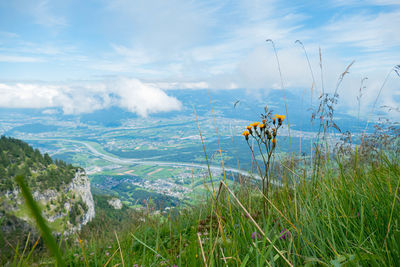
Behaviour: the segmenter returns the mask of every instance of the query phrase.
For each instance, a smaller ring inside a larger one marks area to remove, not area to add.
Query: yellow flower
[[[278,121],[283,121],[285,119],[285,115],[281,115],[277,114],[275,116],[276,119],[277,117]]]
[[[275,118],[279,119],[278,120],[278,125],[281,126],[284,119],[285,119],[285,115],[281,115],[277,114],[276,113]]]
[[[246,126],[247,131],[248,130],[251,130],[252,126],[250,125]]]
[[[266,127],[265,124],[260,124],[257,126],[261,129],[265,128]]]
[[[255,122],[252,124],[251,125],[256,129],[259,124],[259,122]]]
[[[266,119],[263,119],[262,122],[264,124],[266,124]]]
[[[272,143],[275,144],[276,144],[277,140],[274,138],[273,140],[272,138]]]
[[[249,138],[250,133],[248,131],[244,131],[242,134],[245,138],[247,141]]]

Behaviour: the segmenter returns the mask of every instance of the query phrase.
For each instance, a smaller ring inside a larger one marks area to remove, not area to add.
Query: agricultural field
[[[1,134],[12,136],[23,140],[54,157],[84,168],[92,181],[93,190],[97,193],[117,196],[127,205],[133,207],[145,207],[149,199],[154,200],[157,207],[175,206],[184,203],[190,204],[210,188],[210,182],[207,164],[210,165],[215,184],[223,178],[222,159],[227,172],[227,179],[233,182],[238,179],[238,175],[247,176],[256,171],[248,145],[255,147],[254,143],[247,144],[241,133],[250,122],[260,120],[259,114],[264,110],[265,105],[284,113],[283,109],[270,100],[279,96],[265,97],[266,102],[260,100],[254,101],[241,90],[233,90],[228,95],[219,91],[211,92],[212,109],[207,95],[202,90],[191,93],[175,91],[170,92],[184,104],[183,111],[143,118],[123,110],[115,109],[80,116],[56,114],[51,115],[38,111],[12,110],[0,112],[0,128]],[[292,153],[308,157],[310,150],[310,141],[317,138],[317,126],[309,123],[310,118],[295,105],[289,105],[289,113],[293,114],[290,130],[284,125],[279,134],[275,157],[277,163]],[[351,122],[351,118],[344,116],[341,122],[345,127]],[[337,142],[342,137],[338,135],[331,142]],[[295,96],[287,101],[296,102]],[[356,132],[352,139],[357,140]],[[207,157],[203,154],[206,149]]]

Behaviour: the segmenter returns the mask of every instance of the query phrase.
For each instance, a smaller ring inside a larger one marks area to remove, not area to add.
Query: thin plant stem
[[[43,239],[44,239],[45,243],[50,251],[56,259],[57,265],[63,267],[65,265],[60,252],[57,245],[56,241],[52,235],[51,231],[42,215],[39,207],[33,198],[29,188],[26,184],[24,177],[21,175],[16,176],[16,181],[20,187],[22,193],[25,199],[26,203],[32,214],[37,223],[38,227],[41,231]]]

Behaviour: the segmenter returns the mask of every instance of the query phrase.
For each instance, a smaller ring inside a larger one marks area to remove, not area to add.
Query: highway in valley
[[[218,166],[212,165],[208,166],[205,164],[192,163],[176,162],[156,161],[133,158],[123,158],[113,155],[109,153],[105,154],[97,149],[89,143],[82,141],[66,139],[47,139],[33,138],[31,139],[24,139],[27,141],[31,140],[38,141],[60,141],[80,144],[86,147],[90,152],[93,155],[115,164],[124,165],[141,164],[145,165],[164,166],[170,166],[175,168],[184,167],[206,169],[207,171],[209,167],[211,171],[218,171],[222,172],[223,170],[222,166]],[[243,176],[252,177],[256,179],[262,178],[257,174],[252,174],[246,171],[228,167],[224,167],[225,172],[229,173],[228,172],[242,175]]]

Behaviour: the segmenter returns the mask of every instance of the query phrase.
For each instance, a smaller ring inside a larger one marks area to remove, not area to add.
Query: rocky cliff
[[[69,234],[80,230],[82,226],[86,224],[94,218],[95,214],[94,203],[90,188],[90,181],[82,168],[76,167],[59,160],[54,160],[46,154],[42,155],[37,149],[35,150],[23,141],[13,138],[9,138],[2,136],[0,141],[0,221],[13,221],[20,220],[22,225],[25,222],[33,226],[34,223],[26,206],[19,188],[14,179],[16,175],[23,175],[31,191],[34,198],[41,208],[43,216],[47,219],[50,227],[54,233],[64,233]],[[0,224],[0,230],[6,230],[1,223]],[[15,218],[9,220],[5,218]]]
[[[67,234],[73,233],[80,230],[82,226],[86,224],[94,218],[95,213],[93,197],[90,188],[90,182],[83,169],[78,168],[72,181],[59,190],[52,189],[42,190],[36,190],[32,192],[34,198],[42,208],[42,213],[49,223],[52,230],[56,233],[60,233],[65,230]],[[7,191],[0,202],[0,209],[4,210],[6,213],[11,214],[31,224],[34,223],[26,209],[22,196],[17,188],[12,191]],[[67,214],[70,218],[65,222]]]
[[[90,182],[86,174],[82,169],[78,169],[72,182],[68,188],[67,187],[67,192],[72,192],[72,194],[76,194],[83,202],[86,206],[86,211],[82,215],[80,220],[76,226],[71,230],[80,230],[81,226],[86,224],[92,220],[95,216],[95,210],[93,198],[90,187]],[[69,202],[67,207],[65,208],[69,209]]]

